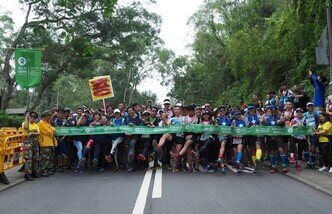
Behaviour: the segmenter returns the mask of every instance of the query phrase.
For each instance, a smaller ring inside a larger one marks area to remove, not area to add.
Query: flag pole
[[[106,110],[106,106],[105,99],[103,99],[103,104],[105,116],[107,115]]]

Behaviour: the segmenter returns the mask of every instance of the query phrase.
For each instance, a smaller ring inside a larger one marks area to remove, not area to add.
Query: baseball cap
[[[165,99],[163,102],[164,106],[166,104],[170,104],[170,100],[169,99]]]
[[[191,104],[187,106],[187,108],[189,111],[194,110],[196,109],[194,108],[198,107],[194,104]]]
[[[150,116],[151,112],[147,110],[146,110],[141,114],[144,115],[149,114]]]
[[[234,114],[235,116],[240,115],[241,115],[241,112],[240,111],[236,111]]]
[[[272,105],[268,107],[270,108],[268,109],[273,110],[277,110],[277,106],[273,105]]]
[[[296,112],[301,111],[299,112],[303,112],[303,109],[302,108],[298,108],[294,111]]]
[[[182,104],[180,103],[178,103],[174,106],[177,107],[182,107]]]
[[[247,110],[251,110],[256,108],[252,105],[251,105],[247,107]]]
[[[314,106],[313,102],[309,102],[305,105],[307,106],[311,106],[310,105]]]
[[[116,109],[115,108],[114,113],[120,113],[122,112],[118,109]]]
[[[158,111],[158,115],[159,114],[165,113],[165,110],[161,109],[159,109]]]
[[[41,116],[43,117],[50,116],[52,115],[51,111],[47,110],[43,112]]]
[[[72,111],[68,108],[65,108],[64,111],[65,112],[69,112]]]

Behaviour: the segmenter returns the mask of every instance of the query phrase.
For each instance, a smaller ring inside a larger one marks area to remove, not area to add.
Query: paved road
[[[123,172],[118,173],[110,172],[99,173],[91,170],[82,174],[77,174],[70,172],[55,175],[49,178],[43,178],[33,182],[25,182],[5,191],[0,192],[0,213],[7,214],[25,212],[32,214],[37,213],[57,214],[62,213],[117,213],[121,214],[140,213],[155,213],[159,214],[188,213],[192,214],[199,213],[252,213],[257,214],[262,213],[275,214],[286,213],[299,213],[303,214],[310,213],[331,213],[332,207],[332,198],[305,185],[280,174],[272,175],[265,171],[258,175],[244,173],[236,174],[230,171],[225,175],[214,173],[195,173],[191,174],[183,173],[173,173],[169,171],[159,171],[157,177],[155,171],[145,174],[141,170],[130,174]]]

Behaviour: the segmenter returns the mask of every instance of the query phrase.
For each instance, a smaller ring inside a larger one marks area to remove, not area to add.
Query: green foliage
[[[193,58],[187,62],[185,75],[174,75],[173,80],[175,84],[171,94],[178,100],[201,103],[211,99],[216,104],[227,103],[235,105],[242,99],[249,101],[252,94],[258,94],[264,99],[268,91],[273,90],[277,92],[282,84],[286,84],[290,87],[296,84],[301,86],[308,94],[312,96],[312,88],[308,79],[306,70],[310,67],[317,67],[323,73],[327,76],[327,68],[315,66],[315,48],[323,30],[326,24],[326,1],[312,0],[291,1],[285,0],[272,0],[268,1],[262,0],[235,1],[221,0],[207,0],[197,13],[193,15],[190,21],[195,26],[196,36],[192,46]]]
[[[161,42],[159,35],[159,31],[161,20],[159,16],[149,12],[139,3],[135,2],[125,7],[116,5],[117,0],[89,0],[85,1],[71,0],[41,1],[21,0],[22,6],[30,8],[35,17],[24,24],[25,30],[16,37],[17,47],[42,47],[42,85],[34,90],[32,102],[32,107],[42,110],[54,107],[57,102],[57,96],[61,107],[76,107],[82,103],[93,106],[100,105],[100,102],[92,102],[90,92],[87,86],[88,79],[102,75],[111,75],[116,98],[110,100],[115,102],[124,101],[129,104],[147,95],[138,93],[137,87],[143,80],[149,76],[156,66],[157,51]],[[19,100],[22,93],[14,91],[15,97],[10,94],[13,99],[9,106],[23,105],[26,101]],[[14,78],[5,85],[5,92],[10,93],[10,87],[14,88]],[[2,49],[4,53],[2,59],[9,49],[11,42]],[[2,36],[9,39],[16,36],[13,32]],[[2,19],[10,20],[10,16],[2,16]],[[66,85],[62,89],[61,85]]]
[[[21,127],[23,120],[24,122],[24,117],[22,116],[13,115],[9,115],[5,113],[2,111],[0,111],[0,128],[5,127],[15,127],[17,128]]]

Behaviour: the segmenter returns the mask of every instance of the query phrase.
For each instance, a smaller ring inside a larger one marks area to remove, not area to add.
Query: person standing
[[[26,120],[22,123],[22,127],[26,136],[27,136],[26,140],[24,142],[24,154],[23,152],[25,162],[24,165],[24,170],[25,174],[24,178],[28,181],[33,181],[35,176],[35,178],[39,178],[42,177],[38,174],[40,173],[39,166],[39,148],[38,141],[39,133],[39,129],[37,121],[38,115],[36,112],[26,112],[25,119]]]
[[[310,68],[308,71],[308,72],[311,83],[313,85],[314,89],[314,97],[313,101],[315,108],[317,111],[321,111],[323,110],[325,106],[325,102],[324,98],[325,94],[325,87],[324,82],[325,84],[325,78],[321,76],[316,75]]]
[[[332,163],[331,158],[332,160],[331,149],[332,151],[331,146],[330,138],[332,134],[332,124],[329,120],[329,116],[326,113],[322,112],[319,116],[319,124],[317,129],[314,133],[318,138],[318,143],[319,151],[322,156],[323,162],[323,166],[318,170],[321,171],[328,171],[329,169],[329,173],[332,173],[332,166],[331,168]]]
[[[40,149],[40,164],[41,176],[45,177],[49,177],[49,176],[54,174],[52,171],[54,167],[53,166],[54,149],[57,145],[57,141],[54,135],[56,130],[51,124],[51,121],[52,115],[50,111],[44,111],[41,116],[42,118],[38,125],[40,133],[39,143]]]

